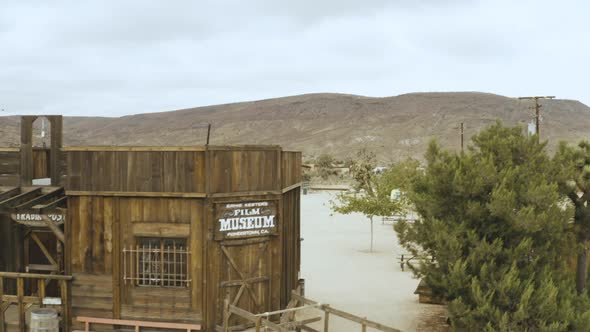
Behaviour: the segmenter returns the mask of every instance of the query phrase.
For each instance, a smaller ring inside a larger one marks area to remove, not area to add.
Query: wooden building
[[[179,322],[201,325],[203,330],[212,331],[221,324],[224,300],[229,298],[232,304],[254,313],[277,310],[285,307],[299,282],[300,258],[300,213],[301,153],[284,151],[279,146],[115,147],[61,147],[61,116],[49,117],[52,127],[52,146],[48,149],[33,149],[30,141],[33,117],[22,117],[21,148],[0,150],[0,239],[4,247],[0,256],[0,272],[30,272],[36,268],[52,274],[62,274],[73,277],[63,301],[62,316],[76,327],[76,316],[167,322]],[[39,177],[51,178],[51,186],[34,186],[32,180]],[[247,323],[236,316],[230,318],[231,325],[238,326]],[[40,291],[33,283],[28,290],[38,296]],[[6,284],[0,294],[8,291],[10,285]]]

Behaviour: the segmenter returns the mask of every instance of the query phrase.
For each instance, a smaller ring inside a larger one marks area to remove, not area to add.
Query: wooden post
[[[256,320],[255,324],[256,330],[254,331],[259,332],[261,331],[261,321],[262,317],[258,317]]]
[[[25,332],[26,328],[25,314],[24,301],[24,278],[22,277],[18,277],[17,280],[17,295],[19,328],[21,332]]]
[[[326,305],[324,308],[325,313],[324,322],[324,332],[328,332],[329,330],[329,313],[328,308],[329,310],[329,305]]]
[[[65,280],[59,280],[60,289],[62,305],[62,312],[63,332],[70,332],[71,327],[70,314],[69,291],[68,286],[69,288],[69,283]]]
[[[44,299],[46,295],[45,282],[43,279],[38,279],[37,282],[38,291],[39,303],[41,304],[39,304],[41,308],[44,308],[45,306],[43,303],[43,299]]]
[[[226,332],[230,332],[229,327],[230,307],[230,301],[229,297],[226,297],[224,300],[223,320],[223,331]]]
[[[0,277],[0,332],[5,332],[5,317],[3,307],[4,286],[4,278],[2,277]]]
[[[366,332],[367,331],[367,327],[364,321],[366,320],[366,317],[363,318],[362,327],[362,332]]]

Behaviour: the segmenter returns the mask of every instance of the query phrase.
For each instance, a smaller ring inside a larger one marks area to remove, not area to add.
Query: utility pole
[[[463,153],[464,149],[464,124],[465,123],[461,122],[461,128],[460,126],[461,132],[461,150]]]
[[[535,123],[536,127],[535,129],[537,137],[537,140],[539,143],[540,139],[540,127],[539,123],[540,119],[540,110],[542,106],[542,105],[539,104],[539,99],[553,99],[556,97],[554,96],[532,96],[528,97],[520,97],[517,99],[522,100],[534,100],[536,105],[530,108],[535,110]]]

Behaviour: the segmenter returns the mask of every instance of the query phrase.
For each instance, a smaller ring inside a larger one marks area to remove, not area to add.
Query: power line
[[[542,105],[539,104],[539,100],[542,99],[553,99],[556,97],[554,96],[531,96],[527,97],[518,97],[519,100],[533,100],[535,101],[535,105],[529,108],[535,110],[535,119],[536,123],[535,124],[536,126],[535,131],[537,136],[537,140],[539,143],[540,139],[540,122],[539,124],[540,116],[540,110],[542,106]]]

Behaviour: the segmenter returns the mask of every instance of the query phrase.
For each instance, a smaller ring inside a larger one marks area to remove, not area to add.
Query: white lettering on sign
[[[228,203],[219,206],[217,217],[219,225],[217,230],[222,236],[229,237],[244,237],[268,235],[275,232],[276,226],[276,207],[268,202],[265,201],[261,202]]]
[[[20,214],[16,214],[16,220],[19,221],[42,221],[42,216],[38,214],[22,213],[18,213]],[[46,216],[52,221],[55,222],[60,222],[64,221],[64,215],[60,215],[50,214]]]
[[[275,215],[269,216],[262,216],[242,218],[233,218],[219,219],[220,227],[220,231],[230,231],[251,229],[270,228],[274,227],[274,221]]]

